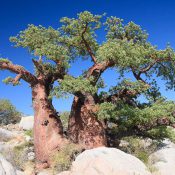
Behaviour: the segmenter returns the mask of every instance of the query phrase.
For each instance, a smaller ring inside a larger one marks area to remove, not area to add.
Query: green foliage
[[[33,146],[33,143],[31,142],[25,142],[21,144],[14,147],[14,151],[17,152],[29,147]]]
[[[135,97],[139,95],[149,89],[149,85],[144,83],[141,81],[137,81],[133,82],[128,79],[124,79],[123,81],[116,86],[113,87],[109,90],[110,94],[118,94],[121,92],[119,91],[124,91],[124,90],[128,93],[126,94],[131,96],[129,97]]]
[[[149,126],[154,125],[154,124],[157,120],[165,117],[171,121],[173,124],[174,120],[174,117],[172,111],[174,111],[175,109],[175,104],[172,102],[157,102],[150,106],[146,107],[142,109],[130,107],[126,105],[119,111],[118,110],[118,115],[121,116],[122,123],[127,127],[131,127],[137,125],[144,125],[145,127],[151,125]],[[123,116],[125,116],[125,119],[122,119]]]
[[[8,85],[9,84],[13,84],[13,86],[19,85],[21,83],[19,81],[15,82],[12,81],[15,80],[11,77],[10,76],[6,77],[3,81],[3,83],[4,83]]]
[[[125,25],[123,22],[123,19],[118,18],[113,16],[112,16],[108,18],[107,18],[106,22],[105,22],[107,34],[107,39],[123,39],[121,40],[127,39],[129,41],[134,41],[135,43],[144,44],[146,42],[148,35],[146,32],[147,31],[142,30],[142,28],[138,25],[133,22],[132,21]]]
[[[32,139],[33,135],[33,130],[31,129],[30,130],[26,130],[24,133],[26,134],[24,135],[30,136]]]
[[[98,108],[97,115],[98,119],[103,120],[103,119],[107,119],[116,118],[117,111],[116,110],[116,106],[113,104],[109,102],[103,102],[105,103],[101,103],[99,106],[99,110]]]
[[[46,28],[40,25],[38,26],[32,25],[28,25],[28,28],[23,31],[22,31],[15,37],[11,37],[10,40],[11,42],[15,43],[15,46],[18,47],[28,48],[29,51],[36,56],[42,56],[47,59],[51,60],[57,63],[58,62],[63,65],[65,65],[67,66],[69,58],[69,50],[66,46],[62,44],[59,31],[54,29],[51,27]]]
[[[82,94],[88,93],[93,94],[97,92],[97,87],[92,85],[91,85],[90,81],[92,80],[90,79],[84,79],[82,76],[75,78],[71,76],[65,75],[63,80],[60,82],[60,86],[58,86],[55,92],[57,93],[55,95],[58,97],[62,96],[62,94],[70,93],[71,94],[83,93]]]
[[[150,57],[153,53],[154,55],[156,51],[154,47],[148,43],[145,45],[144,46],[133,42],[134,41],[121,40],[113,39],[115,40],[110,40],[101,45],[101,46],[96,53],[98,62],[100,62],[108,60],[112,60],[115,62],[115,66],[121,69],[124,68],[129,68],[131,67],[138,68],[147,64],[153,61],[152,60]]]
[[[160,63],[162,64],[157,64],[156,67],[157,72],[157,76],[162,78],[165,81],[167,89],[175,89],[175,83],[174,79],[175,73],[175,63],[174,65],[175,59],[175,53],[173,48],[172,48],[168,45],[165,50],[162,50],[160,51],[158,56],[161,58],[168,58],[166,59],[170,61],[168,61]],[[173,60],[171,61],[169,60]]]
[[[0,124],[6,124],[15,123],[19,122],[21,117],[21,113],[17,111],[17,109],[12,104],[9,100],[1,99],[0,100]]]
[[[68,127],[68,122],[70,114],[70,112],[69,111],[65,111],[60,113],[60,118],[62,122],[63,126],[63,127],[66,131]]]
[[[169,101],[160,100],[150,105],[146,105],[141,108],[131,106],[123,104],[124,105],[120,104],[116,110],[116,122],[118,127],[116,129],[116,134],[120,136],[121,135],[125,133],[126,135],[130,133],[132,133],[132,135],[141,135],[145,137],[148,137],[161,140],[165,138],[169,138],[169,139],[173,140],[174,136],[174,135],[171,129],[167,128],[167,125],[173,125],[175,122],[174,112],[175,110],[175,105],[174,103]]]
[[[163,98],[160,92],[160,88],[159,88],[155,79],[153,79],[153,80],[150,84],[150,86],[148,90],[143,93],[147,99],[150,103],[153,103],[161,99],[163,99]]]
[[[83,12],[78,14],[76,20],[75,18],[71,18],[65,17],[60,20],[61,24],[62,22],[62,28],[61,26],[60,31],[63,35],[62,36],[63,41],[68,45],[71,50],[72,55],[76,57],[77,56],[81,56],[85,59],[88,55],[89,56],[84,42],[82,38],[82,34],[83,35],[86,41],[94,52],[98,49],[98,44],[96,40],[96,37],[95,30],[99,29],[101,27],[101,23],[100,20],[102,16],[100,15],[94,15],[91,13],[87,11],[85,11]]]
[[[5,58],[0,58],[0,65],[3,63],[11,63],[10,60],[9,60]],[[1,68],[0,66],[0,70],[4,70]]]
[[[171,59],[174,60],[174,53],[173,49],[169,46],[163,50],[157,50],[155,46],[152,45],[147,41],[148,35],[145,30],[144,30],[138,25],[133,22],[129,22],[128,24],[124,24],[122,19],[114,17],[113,16],[106,19],[104,26],[106,26],[107,36],[107,41],[100,45],[96,42],[96,30],[100,28],[104,29],[101,21],[102,15],[94,15],[87,11],[78,14],[76,18],[71,18],[65,17],[60,20],[62,22],[62,26],[60,29],[62,40],[69,48],[71,48],[72,55],[77,56],[82,56],[80,57],[85,58],[90,55],[88,54],[87,43],[96,57],[98,62],[102,62],[107,60],[111,60],[115,61],[115,66],[119,68],[123,68],[134,67],[135,69],[143,67],[152,62],[156,59],[162,59],[171,56]],[[162,68],[161,64],[158,66]],[[165,61],[169,62],[170,60]]]
[[[158,126],[160,127],[156,127],[152,129],[147,132],[148,134],[148,136],[150,136],[155,139],[163,140],[164,138],[168,138],[173,142],[175,143],[175,130],[174,132],[173,128],[165,126]]]
[[[5,58],[0,58],[0,63],[10,63],[10,60],[9,60]]]
[[[44,75],[52,74],[57,71],[58,67],[62,66],[67,69],[71,63],[76,58],[87,58],[92,57],[92,53],[95,56],[98,63],[103,63],[111,60],[116,64],[112,65],[118,69],[116,70],[128,71],[135,70],[136,72],[152,63],[156,60],[162,61],[161,64],[155,64],[155,66],[145,75],[150,78],[153,73],[167,81],[167,87],[173,88],[175,71],[174,64],[175,57],[174,50],[169,45],[163,50],[159,50],[148,41],[148,33],[132,21],[126,24],[124,23],[122,19],[112,16],[107,18],[104,24],[102,22],[102,17],[105,15],[95,15],[87,11],[85,11],[78,14],[76,18],[72,18],[64,17],[60,19],[61,26],[58,30],[51,27],[36,26],[32,24],[28,25],[27,29],[23,30],[17,36],[9,38],[11,42],[13,42],[16,47],[23,47],[28,49],[38,59],[41,55],[42,59],[47,59],[47,63],[43,61],[39,63],[42,66]],[[107,40],[101,44],[97,40],[96,34],[98,29],[106,30],[106,36]],[[84,81],[87,85],[85,78],[80,75],[76,80],[79,86],[83,87]],[[60,87],[69,93],[75,93],[77,87],[72,90],[70,88]],[[94,93],[93,87],[90,87],[90,89],[86,89],[87,92]],[[75,83],[72,77],[67,81]],[[64,84],[70,87],[70,84],[64,82]],[[51,63],[50,60],[54,61],[57,65]],[[165,68],[169,66],[169,70]],[[100,88],[98,84],[96,88]],[[79,80],[83,81],[81,84]],[[62,94],[66,96],[66,93]]]
[[[100,99],[105,101],[106,98],[107,100],[109,96],[114,95],[113,101],[111,102],[107,102],[101,103],[98,111],[98,117],[102,119],[103,118],[110,119],[115,118],[115,119],[119,117],[120,118],[119,116],[124,114],[119,112],[122,110],[129,113],[127,114],[130,115],[130,110],[135,110],[135,107],[124,104],[130,100],[133,101],[133,99],[137,99],[137,97],[148,89],[149,89],[149,85],[146,84],[141,81],[139,81],[133,82],[127,79],[124,79],[122,82],[118,83],[118,85],[111,87],[108,93],[106,93],[102,91],[99,95]],[[125,102],[124,100],[123,98],[125,98]],[[139,111],[139,108],[138,109]]]
[[[8,84],[10,84],[12,82],[13,78],[9,76],[7,77],[3,80],[3,83]]]

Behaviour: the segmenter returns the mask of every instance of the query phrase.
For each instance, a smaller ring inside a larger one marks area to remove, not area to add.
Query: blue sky
[[[31,24],[47,26],[59,27],[59,19],[64,16],[75,17],[77,13],[86,10],[90,11],[95,14],[102,14],[106,12],[108,16],[116,16],[122,18],[127,22],[131,20],[142,26],[142,28],[147,30],[149,34],[149,39],[152,44],[157,45],[160,49],[165,47],[167,42],[170,42],[172,47],[175,48],[175,1],[171,0],[105,0],[35,0],[8,0],[4,1],[0,0],[0,57],[7,57],[17,64],[22,65],[29,70],[32,70],[31,56],[27,52],[25,49],[13,48],[11,43],[9,41],[9,37],[15,35],[20,31],[26,28],[27,24]],[[17,108],[19,110],[25,114],[33,114],[31,99],[31,88],[23,81],[21,86],[13,87],[9,85],[4,85],[1,81],[3,79],[11,74],[7,71],[1,71],[0,74],[0,98],[5,98],[11,100],[12,102]],[[70,110],[72,98],[65,100],[62,99],[58,100],[54,100],[54,104],[58,111]],[[91,64],[88,62],[79,60],[78,62],[74,64],[70,71],[72,74],[77,75],[85,68],[86,68]],[[112,70],[108,70],[103,76],[105,78],[105,82],[110,85],[115,85],[117,78],[117,74],[113,74]],[[164,81],[159,81],[163,95],[172,100],[175,100],[175,95],[174,91],[165,91]],[[102,41],[104,37],[101,32],[98,39]]]

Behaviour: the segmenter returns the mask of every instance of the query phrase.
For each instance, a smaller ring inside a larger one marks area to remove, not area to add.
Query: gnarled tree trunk
[[[102,122],[99,121],[93,113],[93,104],[89,100],[79,97],[74,97],[74,101],[73,102],[70,116],[69,120],[68,129],[68,133],[69,137],[74,143],[78,143],[82,145],[85,149],[89,149],[102,146],[106,146],[107,142],[106,140],[106,136],[105,129],[102,123]]]
[[[81,97],[82,93],[79,97],[79,95],[74,97],[74,99],[71,110],[68,127],[68,133],[69,137],[73,142],[82,144],[86,149],[90,149],[96,147],[102,146],[106,146],[107,145],[107,141],[105,129],[105,124],[97,119],[93,111],[93,107],[95,106],[95,98],[90,95],[85,94]],[[90,55],[92,59],[95,63],[87,72],[86,78],[89,79],[87,78],[93,77],[93,81],[90,83],[95,86],[101,74],[109,67],[110,67],[114,66],[114,62],[110,60],[110,61],[105,62],[101,63],[96,63],[96,59],[94,55],[90,52]],[[85,44],[88,50],[88,51],[92,51],[88,49],[91,49],[87,46],[87,42]],[[85,40],[84,40],[83,38],[84,42],[86,42]]]
[[[61,121],[57,115],[57,114],[52,105],[52,100],[48,99],[49,93],[49,88],[47,84],[39,83],[32,87],[32,96],[34,112],[34,145],[36,157],[36,165],[38,169],[40,169],[45,168],[49,166],[50,157],[53,152],[59,148],[63,141],[63,130]]]

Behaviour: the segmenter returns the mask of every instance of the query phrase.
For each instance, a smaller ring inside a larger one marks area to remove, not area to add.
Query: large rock
[[[153,170],[154,170],[153,174],[156,175],[175,175],[175,148],[164,148],[162,149],[161,149],[152,154],[149,158],[152,165]]]
[[[9,131],[5,129],[0,128],[0,142],[7,141],[8,141],[16,137],[17,136],[14,132],[10,131]]]
[[[0,175],[16,175],[16,171],[12,165],[5,159],[4,158],[1,154],[0,156]]]
[[[0,142],[0,154],[3,153],[8,153],[11,148],[13,145],[11,144],[6,143],[8,142]]]
[[[69,171],[65,171],[58,174],[59,175],[71,175],[71,172]]]
[[[25,173],[19,170],[16,170],[16,175],[27,175]]]
[[[175,144],[168,139],[164,139],[161,146],[161,149],[170,148],[175,148]]]
[[[33,129],[34,120],[34,116],[25,116],[27,117],[22,117],[20,123],[19,122],[19,127],[23,129],[24,130],[29,130]]]
[[[91,150],[87,150],[80,154],[73,163],[70,172],[65,172],[59,175],[67,174],[65,175],[151,175],[151,174],[147,169],[143,162],[140,161],[140,160],[133,156],[125,153],[117,149],[113,148],[99,147],[101,148],[96,148]]]

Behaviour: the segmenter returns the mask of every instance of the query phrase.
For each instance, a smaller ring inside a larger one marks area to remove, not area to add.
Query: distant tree
[[[11,123],[14,124],[20,121],[21,115],[21,114],[9,100],[4,99],[0,99],[0,124],[4,125],[11,124]]]

